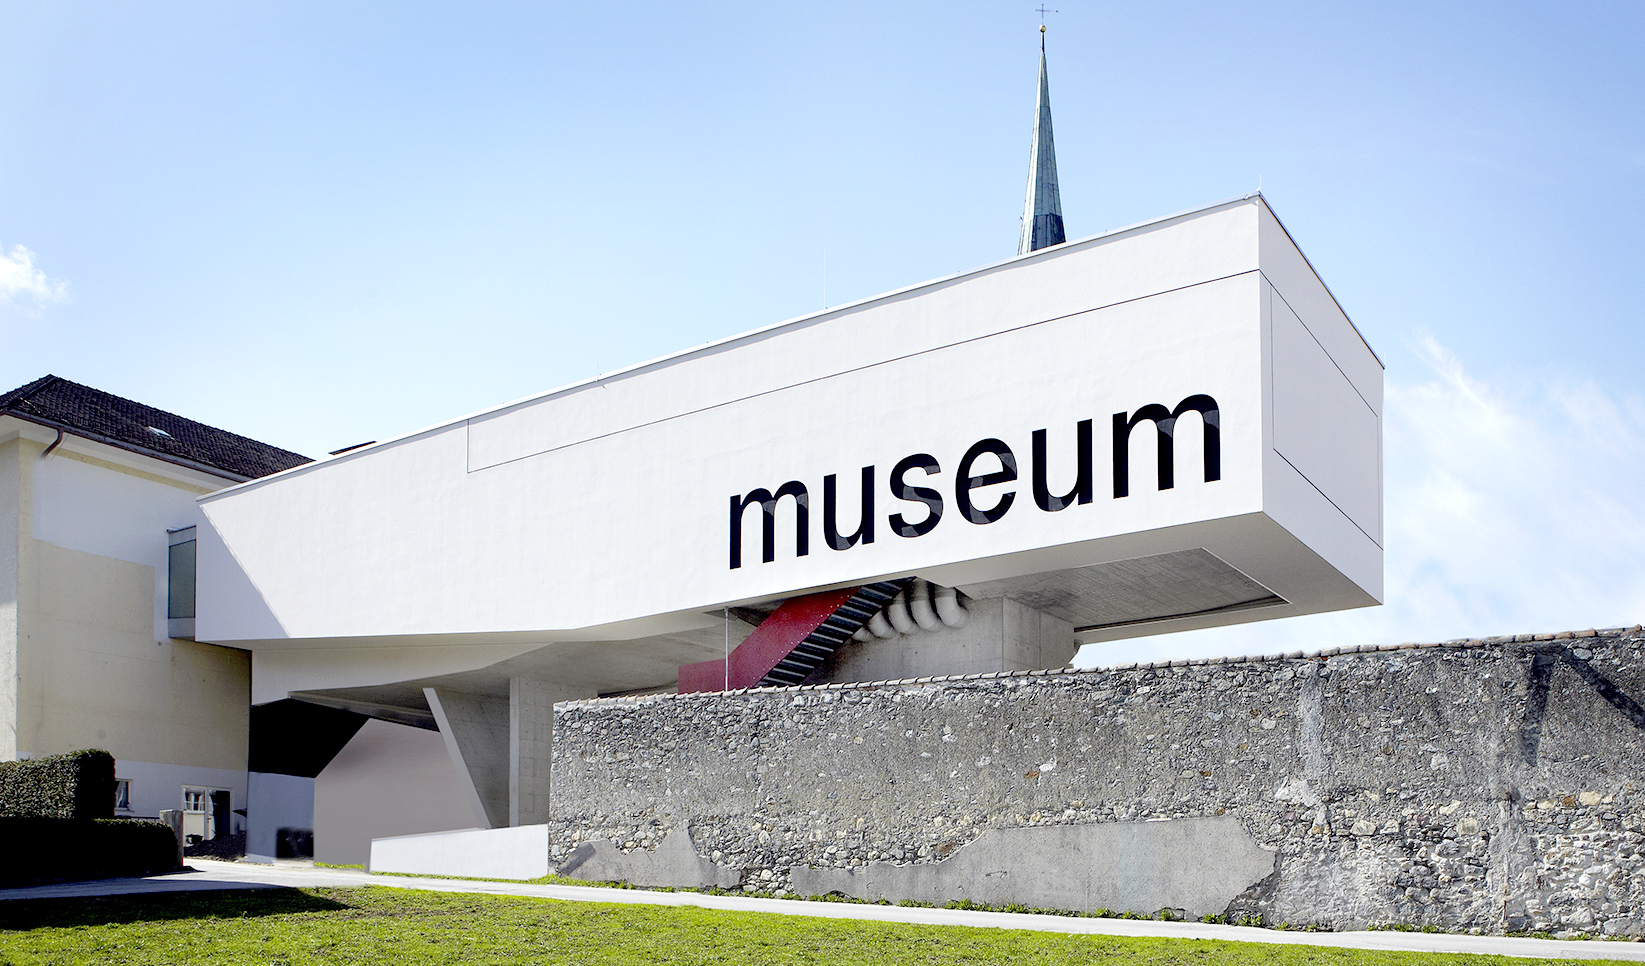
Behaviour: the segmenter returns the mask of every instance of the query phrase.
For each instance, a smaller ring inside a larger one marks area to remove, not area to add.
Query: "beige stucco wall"
[[[153,635],[155,569],[33,540],[38,575],[31,645],[22,652],[19,743],[34,755],[92,747],[108,749],[118,759],[230,769],[245,769],[250,691],[250,653],[182,640],[156,641]]]
[[[18,567],[21,509],[21,439],[0,444],[0,760],[15,760],[17,756],[17,670],[16,663],[18,639]]]
[[[43,497],[38,489],[65,477],[42,461],[45,443],[17,436],[0,445],[0,758],[57,753],[91,747],[107,749],[119,760],[241,771],[246,767],[250,688],[250,657],[247,652],[157,636],[166,615],[157,612],[166,576],[156,565],[63,546],[38,538],[38,532],[78,532],[113,546],[134,545],[163,566],[166,535],[155,513],[191,514],[194,496],[209,489],[196,480],[170,478],[164,464],[141,470],[74,448],[72,438],[46,460],[79,463],[75,484]],[[93,467],[95,487],[86,489],[85,467]]]

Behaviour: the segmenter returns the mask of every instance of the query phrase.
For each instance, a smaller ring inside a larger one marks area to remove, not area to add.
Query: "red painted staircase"
[[[783,602],[726,658],[680,666],[679,693],[731,690],[764,686],[795,686],[803,681],[901,591],[908,580],[903,579],[792,598]]]

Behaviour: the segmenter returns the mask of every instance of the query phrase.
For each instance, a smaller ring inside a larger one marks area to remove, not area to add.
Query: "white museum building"
[[[115,753],[134,815],[187,804],[205,838],[245,818],[248,856],[313,853],[332,862],[366,862],[373,839],[443,830],[543,825],[548,819],[554,702],[605,695],[772,686],[1064,667],[1082,644],[1378,604],[1383,596],[1382,366],[1260,193],[1074,241],[1064,241],[1043,62],[1020,254],[1003,262],[816,313],[315,461],[51,377],[0,397],[0,756],[40,755],[95,745]]]
[[[996,265],[829,310],[314,462],[52,377],[0,397],[0,497],[4,511],[4,754],[39,755],[98,745],[116,754],[135,815],[184,804],[219,826],[247,807],[251,854],[268,856],[312,828],[319,857],[359,862],[376,836],[545,822],[554,701],[600,695],[1063,667],[1083,643],[1376,604],[1382,595],[1381,366],[1262,198],[1256,195],[1029,253]],[[222,438],[252,455],[209,462],[203,442]]]

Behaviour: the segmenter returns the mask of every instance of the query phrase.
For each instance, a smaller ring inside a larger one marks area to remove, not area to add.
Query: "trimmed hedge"
[[[0,819],[0,887],[14,887],[48,882],[150,875],[177,869],[177,840],[170,826],[158,822],[114,819],[87,820],[28,817]]]
[[[86,750],[22,761],[0,762],[0,818],[37,818],[89,820],[113,818],[115,778],[115,761],[107,751]]]

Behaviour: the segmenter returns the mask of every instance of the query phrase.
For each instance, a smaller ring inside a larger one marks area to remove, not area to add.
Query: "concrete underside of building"
[[[1342,929],[1401,922],[1449,929],[1574,931],[1627,936],[1645,935],[1645,880],[1636,874],[1645,842],[1645,636],[1635,629],[1166,664],[569,702],[556,708],[551,864],[571,875],[646,885],[721,886],[935,902],[964,899],[997,905],[1246,916]]]

